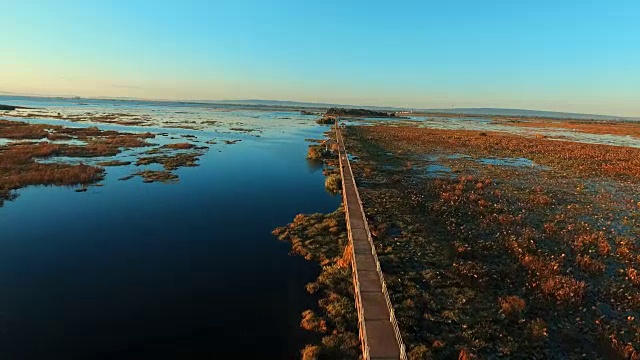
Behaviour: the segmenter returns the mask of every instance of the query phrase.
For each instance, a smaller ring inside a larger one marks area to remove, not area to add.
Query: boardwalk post
[[[362,347],[363,359],[407,359],[405,348],[390,299],[387,288],[367,222],[365,214],[345,148],[338,120],[335,127],[342,181],[342,191],[349,242],[352,248],[352,269],[356,309],[358,314],[359,332]]]

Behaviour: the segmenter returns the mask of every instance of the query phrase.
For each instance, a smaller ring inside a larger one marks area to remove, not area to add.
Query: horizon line
[[[399,107],[398,106],[384,105],[339,104],[335,103],[290,100],[270,99],[252,99],[248,98],[236,99],[182,99],[160,98],[130,97],[102,96],[59,95],[53,94],[36,94],[20,93],[5,91],[0,91],[0,96],[14,96],[36,98],[86,99],[91,100],[107,100],[130,101],[149,101],[204,104],[208,103],[243,102],[274,102],[291,103],[313,105],[335,107],[345,106],[349,107],[370,108],[400,110],[414,110],[438,112],[439,111],[444,111],[448,112],[458,110],[512,110],[577,115],[607,117],[624,119],[629,120],[640,120],[640,115],[627,116],[612,114],[601,114],[561,111],[517,108],[495,107],[462,107],[440,108]],[[252,105],[250,104],[237,104],[240,105]]]

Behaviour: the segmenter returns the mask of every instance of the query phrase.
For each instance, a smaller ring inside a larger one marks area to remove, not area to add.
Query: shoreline
[[[300,326],[303,330],[316,334],[316,341],[308,344],[300,351],[302,360],[312,360],[323,358],[357,359],[361,356],[358,334],[358,320],[354,311],[355,307],[351,268],[351,247],[349,246],[343,206],[341,204],[336,211],[326,214],[297,215],[291,224],[274,229],[273,233],[279,240],[289,242],[292,246],[291,255],[301,256],[320,265],[321,269],[317,279],[307,285],[307,291],[316,297],[318,302],[318,308],[305,310],[302,314]],[[322,151],[323,145],[313,145],[321,141],[313,141],[309,147],[309,159],[323,163],[324,169],[326,191],[334,195],[340,190],[329,180],[339,176],[336,157]],[[330,129],[328,138],[333,137]]]

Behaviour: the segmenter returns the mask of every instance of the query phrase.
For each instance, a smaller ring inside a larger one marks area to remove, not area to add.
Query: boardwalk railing
[[[400,353],[400,359],[407,360],[406,350],[391,301],[388,291],[386,283],[372,238],[361,200],[346,151],[339,124],[336,120],[335,128],[339,151],[340,167],[343,190],[343,199],[345,206],[345,213],[349,240],[352,247],[352,260],[353,278],[358,316],[363,355],[363,359],[370,359],[370,346],[367,332],[361,293],[356,261],[356,253],[353,240],[350,217],[347,200],[345,169],[347,169],[350,178],[351,186],[353,186],[358,205],[371,251],[376,267],[376,271],[379,277],[383,295],[389,312],[389,320],[393,328]]]
[[[359,333],[363,355],[363,359],[367,360],[370,359],[370,350],[366,328],[366,323],[364,320],[364,311],[362,305],[362,301],[360,285],[356,269],[358,268],[355,261],[355,257],[352,253],[351,261],[352,269],[352,276],[354,287],[355,300],[358,317]],[[353,245],[352,230],[350,224],[349,211],[345,211],[346,220],[349,242],[353,250]],[[343,191],[343,200],[346,204],[346,196]],[[341,169],[341,176],[343,176],[342,171],[342,166]]]

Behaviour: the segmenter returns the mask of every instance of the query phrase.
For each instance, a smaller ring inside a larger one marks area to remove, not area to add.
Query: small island
[[[347,108],[338,108],[334,107],[328,109],[325,114],[325,116],[340,117],[365,117],[388,118],[395,117],[395,112],[386,112],[370,110],[362,108],[353,108],[355,109]]]
[[[395,113],[391,112],[390,113],[371,110],[366,109],[362,108],[341,108],[333,107],[328,109],[322,117],[316,120],[317,123],[323,125],[329,125],[335,123],[336,119],[340,117],[357,118],[396,118]]]

